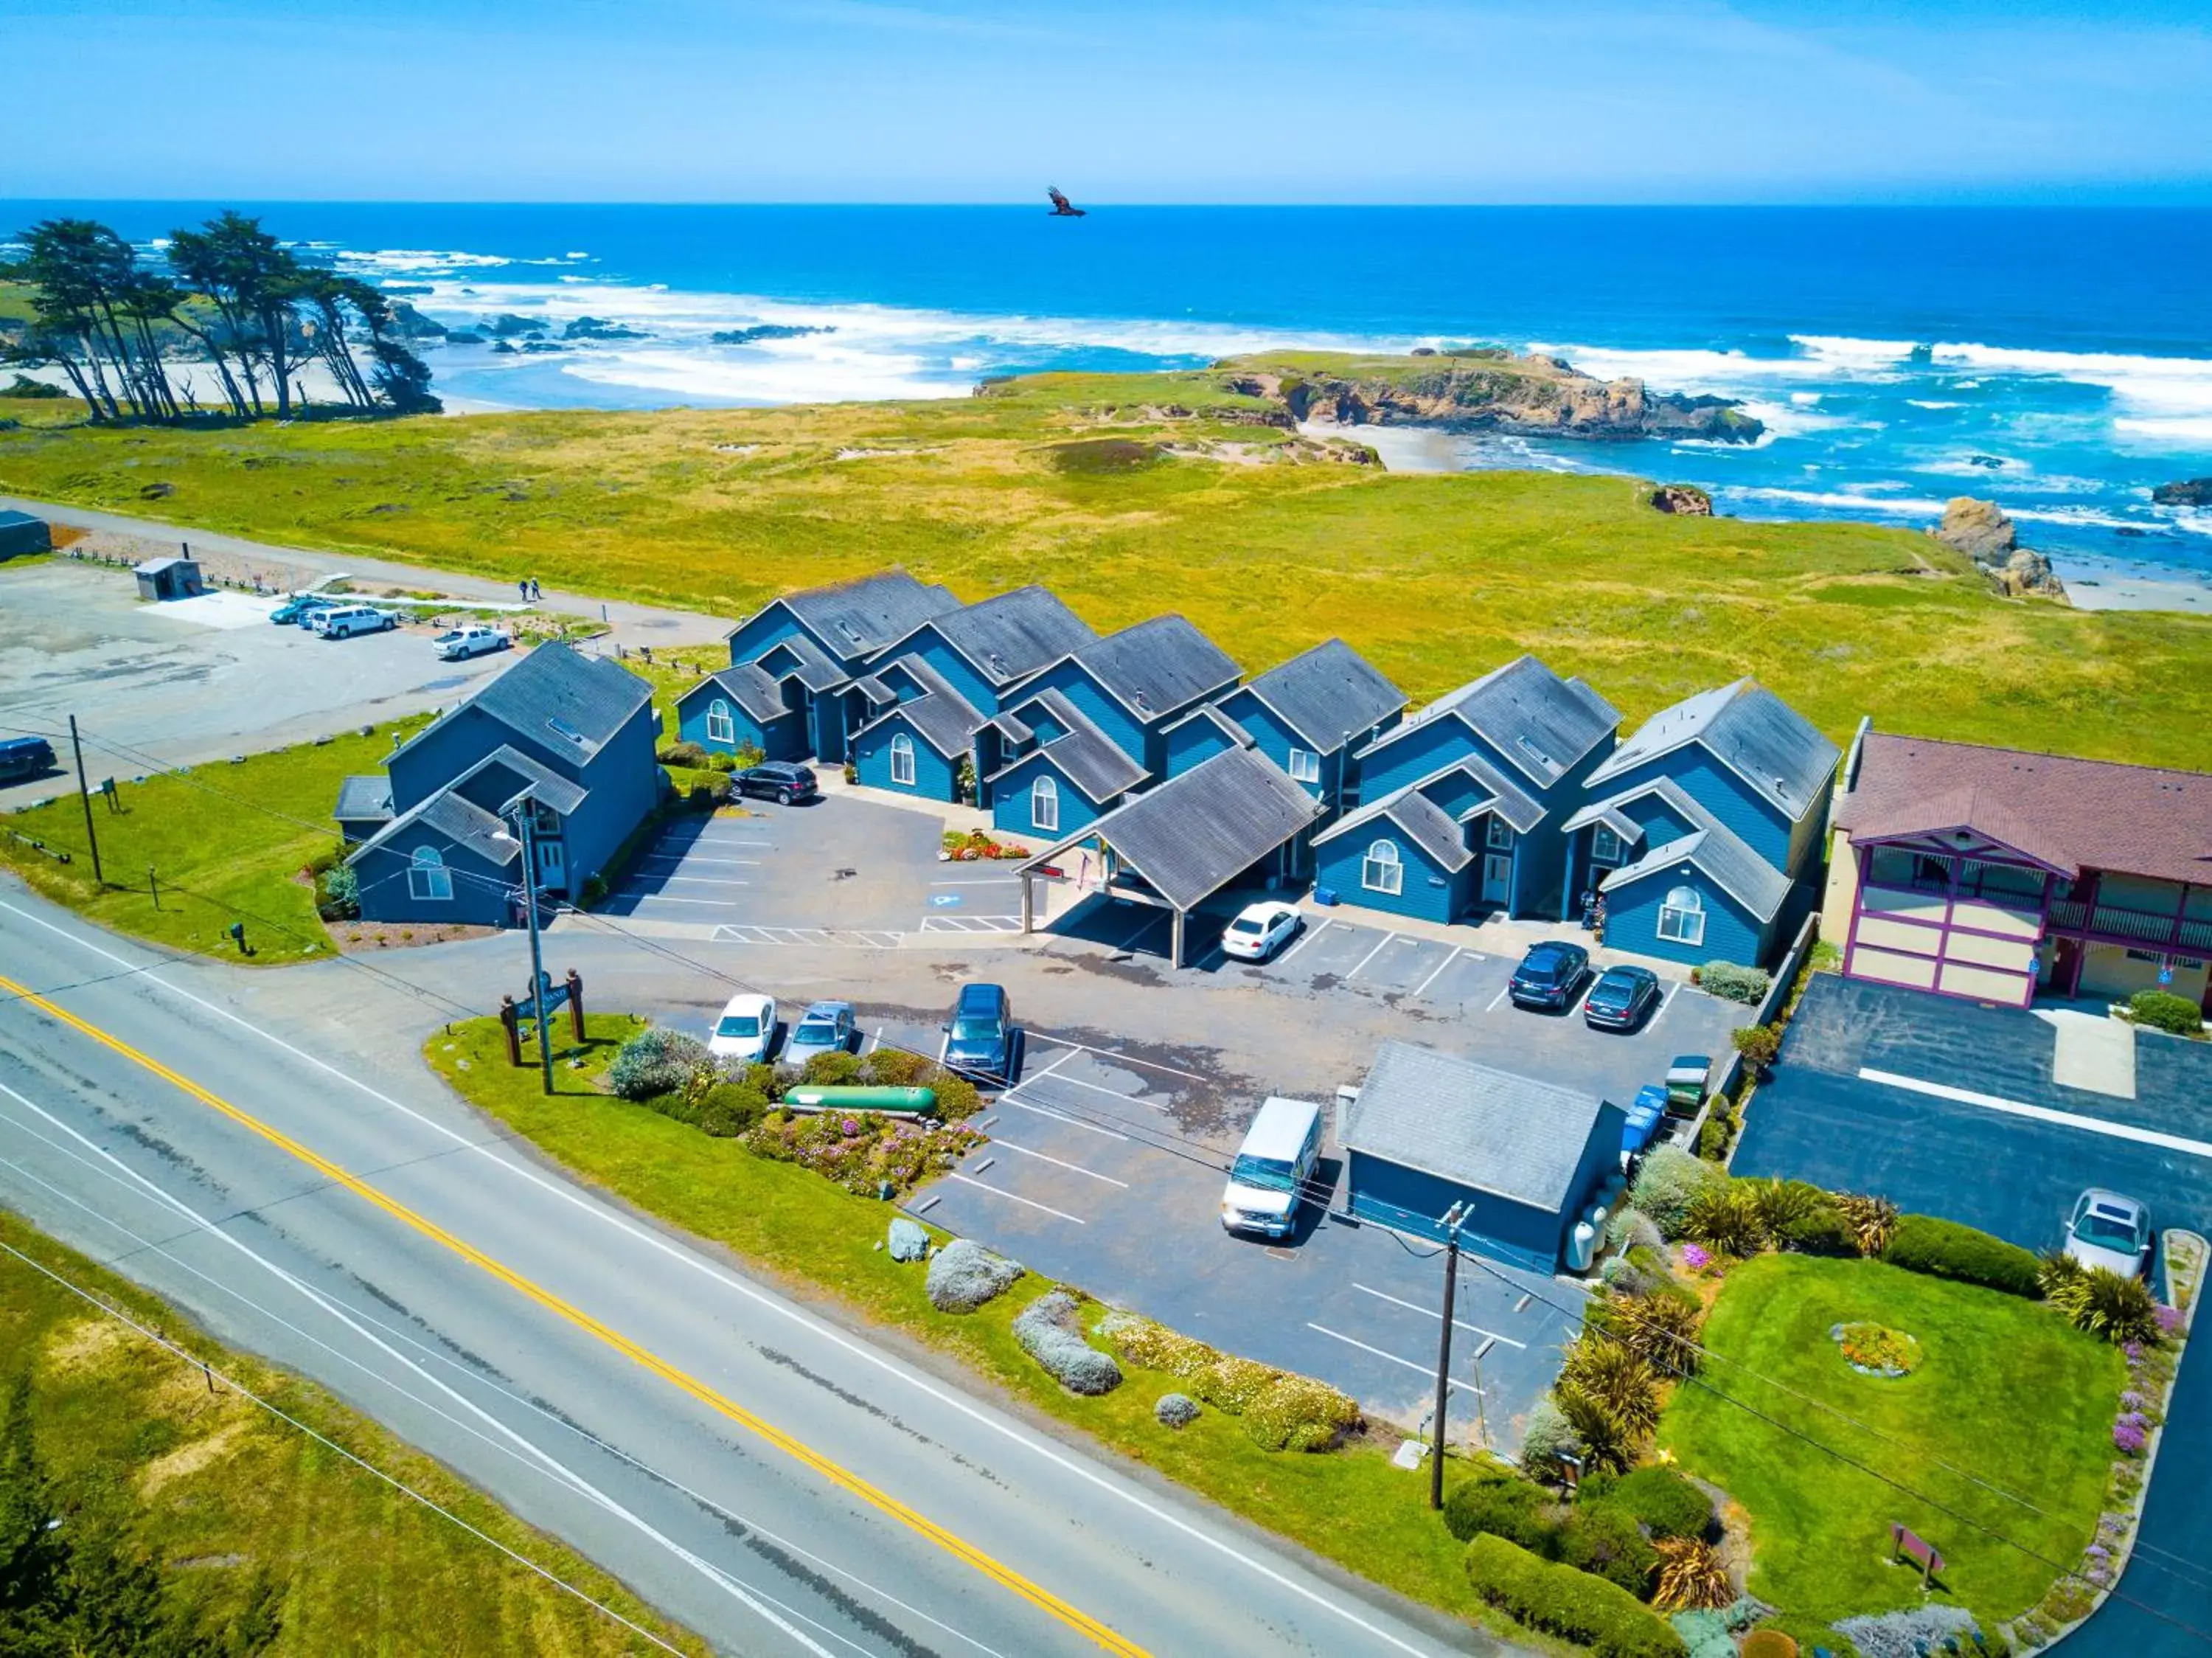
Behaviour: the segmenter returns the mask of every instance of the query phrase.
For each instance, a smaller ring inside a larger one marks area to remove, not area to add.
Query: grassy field
[[[337,847],[337,827],[328,816],[342,778],[349,773],[376,771],[397,742],[428,721],[424,715],[378,728],[368,737],[353,735],[179,772],[150,775],[140,784],[128,759],[88,751],[86,767],[93,781],[113,773],[120,810],[112,812],[96,795],[93,810],[106,886],[94,883],[82,808],[71,777],[53,779],[58,797],[47,805],[0,819],[0,863],[21,875],[33,889],[108,927],[179,948],[234,957],[240,953],[226,931],[233,921],[244,921],[252,963],[272,966],[333,953],[316,912],[312,883],[299,877],[309,861]],[[52,851],[68,851],[71,861],[62,864]],[[66,765],[66,741],[55,745]]]
[[[1461,1568],[1461,1548],[1425,1507],[1426,1478],[1391,1466],[1388,1446],[1363,1441],[1323,1455],[1269,1452],[1254,1444],[1234,1420],[1213,1411],[1179,1433],[1158,1426],[1151,1412],[1159,1396],[1177,1384],[1127,1364],[1125,1385],[1101,1399],[1068,1395],[1020,1350],[1011,1332],[1012,1316],[1044,1285],[1028,1278],[999,1301],[965,1318],[938,1314],[926,1300],[921,1266],[899,1266],[878,1247],[893,1211],[884,1204],[853,1196],[801,1167],[757,1159],[738,1146],[601,1093],[597,1082],[617,1045],[642,1022],[616,1015],[595,1015],[582,1070],[556,1066],[556,1095],[541,1095],[536,1070],[509,1068],[495,1020],[458,1025],[426,1045],[428,1061],[465,1098],[585,1179],[782,1277],[805,1295],[832,1298],[957,1360],[1028,1411],[1088,1435],[1267,1528],[1404,1594],[1471,1619],[1480,1612]]]
[[[166,1565],[172,1582],[213,1611],[233,1606],[258,1567],[283,1584],[283,1631],[270,1653],[307,1658],[343,1653],[495,1657],[520,1652],[581,1658],[658,1649],[483,1541],[227,1388],[211,1393],[201,1374],[16,1258],[0,1252],[0,1382],[28,1370],[39,1448],[69,1508],[95,1490],[122,1497],[134,1516],[133,1536]],[[684,1651],[704,1654],[702,1643],[660,1621],[608,1577],[313,1387],[191,1333],[179,1314],[0,1210],[0,1241],[180,1344],[319,1433]]]
[[[1986,1623],[2014,1617],[2041,1597],[2058,1572],[2025,1551],[2070,1566],[2094,1534],[2112,1461],[2111,1421],[2126,1368],[2118,1350],[2076,1331],[2039,1303],[1871,1263],[1769,1254],[1735,1267],[1705,1327],[1703,1342],[1723,1360],[1705,1371],[1711,1384],[1934,1497],[1964,1520],[1902,1494],[1697,1387],[1679,1389],[1662,1424],[1661,1441],[1688,1471],[1720,1484],[1748,1510],[1754,1557],[1749,1590],[1792,1613],[1829,1620],[1913,1606],[1922,1600],[1917,1568],[1889,1564],[1888,1524],[1902,1521],[1946,1556],[1942,1587]],[[1868,1320],[1917,1338],[1921,1368],[1895,1381],[1859,1375],[1844,1363],[1829,1328]],[[1964,1471],[2027,1502],[2010,1501],[1954,1471]],[[1968,1519],[2023,1545],[2015,1549],[1966,1523]],[[1784,1388],[1829,1409],[1812,1409]]]
[[[243,533],[744,615],[775,593],[900,564],[971,599],[1028,581],[1047,582],[1102,630],[1176,607],[1255,672],[1332,633],[1347,638],[1418,699],[1435,696],[1522,649],[1592,680],[1632,721],[1689,691],[1753,672],[1838,740],[1868,711],[1887,729],[2202,766],[2212,716],[2212,619],[2085,612],[1995,596],[1960,558],[1914,532],[1838,523],[1778,525],[1653,513],[1632,479],[1522,473],[1411,476],[1344,464],[1254,463],[1290,435],[1249,421],[1261,408],[1202,370],[1185,375],[1036,376],[976,397],[926,403],[649,413],[559,412],[192,431],[83,429],[58,405],[14,405],[22,429],[0,434],[0,491],[115,509]],[[1191,450],[1106,472],[1072,464],[1065,444],[1108,436]]]

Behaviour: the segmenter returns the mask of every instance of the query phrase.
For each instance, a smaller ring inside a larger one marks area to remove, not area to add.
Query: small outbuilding
[[[1464,1247],[1547,1275],[1557,1270],[1577,1218],[1618,1165],[1626,1115],[1620,1106],[1589,1094],[1401,1042],[1383,1043],[1358,1095],[1342,1109],[1338,1137],[1346,1160],[1349,1207],[1358,1218],[1407,1233],[1443,1238],[1442,1217],[1455,1204],[1467,1205],[1460,1237]]]
[[[52,544],[50,528],[46,521],[21,511],[0,510],[0,560],[51,552]]]
[[[198,596],[205,591],[198,562],[187,557],[172,556],[149,560],[133,567],[142,600],[158,602]]]

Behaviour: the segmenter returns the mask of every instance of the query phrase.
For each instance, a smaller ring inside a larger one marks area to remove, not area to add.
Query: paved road
[[[653,1603],[731,1652],[910,1655],[1255,1651],[1376,1655],[1500,1649],[1292,1554],[1216,1512],[1073,1447],[581,1192],[496,1138],[398,1049],[436,1025],[436,1007],[358,968],[279,976],[173,960],[90,930],[11,888],[0,888],[0,972],[41,997],[0,1000],[0,1201],[170,1298],[222,1337],[314,1377],[618,1574]]]

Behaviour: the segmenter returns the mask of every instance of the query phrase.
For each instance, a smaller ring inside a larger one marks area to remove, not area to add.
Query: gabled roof
[[[1081,649],[1098,636],[1046,588],[1033,584],[930,618],[921,626],[931,626],[994,687],[1005,686]],[[921,628],[917,625],[889,649],[895,650]]]
[[[1690,865],[1700,870],[1763,923],[1772,919],[1788,897],[1792,882],[1732,832],[1715,823],[1662,844],[1650,847],[1637,862],[1613,870],[1601,883],[1601,891],[1610,893],[1624,887]]]
[[[1596,1097],[1399,1041],[1385,1041],[1348,1112],[1341,1140],[1346,1149],[1547,1212],[1561,1213],[1584,1195],[1575,1188],[1594,1135],[1606,1131],[1606,1104]]]
[[[1322,753],[1332,753],[1349,741],[1363,741],[1376,724],[1405,706],[1407,697],[1341,639],[1332,638],[1257,676],[1243,686]]]
[[[690,705],[694,698],[713,688],[731,698],[755,722],[764,722],[793,712],[785,706],[777,681],[755,663],[748,662],[716,670],[682,692],[678,700],[679,708]]]
[[[1562,826],[1561,833],[1572,833],[1582,828],[1596,825],[1604,826],[1625,844],[1637,844],[1644,839],[1644,827],[1625,814],[1613,799],[1587,805],[1571,817]]]
[[[439,790],[378,832],[345,860],[356,863],[370,851],[388,847],[395,852],[410,855],[421,831],[427,829],[495,867],[503,869],[520,857],[521,846],[501,818],[468,802],[448,787]]]
[[[467,710],[477,709],[514,731],[559,753],[572,754],[580,764],[588,761],[651,700],[651,686],[610,660],[582,656],[564,643],[542,643],[394,752],[404,753]]]
[[[1322,808],[1277,765],[1255,751],[1234,747],[1127,802],[1021,866],[1024,871],[1056,856],[1075,841],[1097,838],[1112,848],[1124,865],[1141,875],[1172,906],[1187,911],[1273,852],[1308,826]]]
[[[1820,801],[1832,779],[1840,749],[1778,697],[1747,677],[1716,689],[1700,692],[1652,716],[1592,771],[1587,783],[1594,789],[1630,771],[1692,744],[1700,745],[1794,822]]]
[[[1063,728],[1063,735],[1032,752],[1018,756],[993,776],[995,779],[1042,754],[1096,805],[1105,802],[1142,783],[1149,774],[1098,728],[1073,703],[1056,690],[1048,689],[1026,700],[1022,706],[1042,705]],[[1002,715],[998,722],[1003,730],[1010,716]],[[1025,734],[1030,728],[1013,720]]]
[[[1217,703],[1204,703],[1170,723],[1164,729],[1164,735],[1170,734],[1194,722],[1201,722],[1210,724],[1224,736],[1241,747],[1252,747],[1257,741],[1244,727],[1224,711]]]
[[[1525,655],[1433,702],[1359,752],[1361,758],[1379,752],[1440,718],[1454,717],[1485,738],[1503,758],[1540,789],[1548,789],[1619,726],[1620,715],[1605,698],[1580,679],[1563,680],[1534,656]]]
[[[453,780],[447,787],[455,791],[473,779],[495,769],[507,772],[516,786],[506,789],[501,805],[526,791],[561,817],[570,816],[587,799],[590,791],[568,779],[564,778],[509,745],[502,745]]]
[[[957,608],[958,601],[945,588],[924,584],[902,570],[894,570],[851,581],[787,594],[778,600],[812,633],[818,642],[842,661],[850,662],[884,648],[934,616]]]
[[[1419,784],[1409,784],[1347,816],[1314,839],[1317,846],[1386,819],[1395,825],[1449,873],[1455,873],[1474,861],[1474,853],[1467,847],[1460,821],[1419,792]]]
[[[384,774],[351,775],[343,780],[332,816],[339,821],[368,821],[390,819],[393,814],[392,794],[389,777]]]
[[[2212,885],[2212,774],[2092,760],[1872,732],[1865,738],[1850,793],[1839,803],[1834,820],[1856,840],[1892,839],[1957,826],[1973,829],[2053,866],[2076,871],[2090,869],[2179,882]]]
[[[936,752],[950,759],[965,754],[975,734],[988,721],[939,673],[920,656],[901,657],[896,665],[910,675],[924,693],[909,700],[894,704],[860,728],[856,737],[888,720],[902,716]]]
[[[762,665],[779,650],[787,651],[794,660],[794,666],[781,672],[763,668],[777,680],[796,677],[809,692],[822,692],[843,683],[848,676],[843,664],[826,653],[811,637],[801,632],[782,639],[763,649],[753,661]]]
[[[1182,615],[1170,614],[1156,617],[1087,644],[1069,655],[1104,689],[1146,723],[1236,681],[1238,667]]]

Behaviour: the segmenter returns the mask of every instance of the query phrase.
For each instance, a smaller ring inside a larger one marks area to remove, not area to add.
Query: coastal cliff
[[[1365,357],[1326,352],[1240,357],[1222,363],[1227,390],[1279,405],[1295,421],[1340,425],[1400,424],[1590,440],[1651,438],[1750,443],[1763,433],[1763,424],[1728,399],[1653,392],[1637,378],[1603,381],[1579,371],[1562,359],[1486,347],[1452,352],[1419,352],[1408,357]]]

